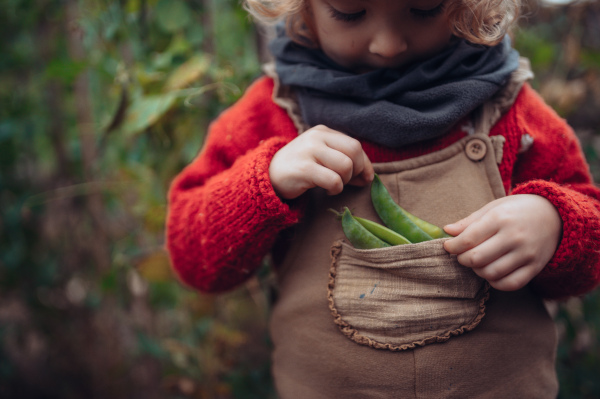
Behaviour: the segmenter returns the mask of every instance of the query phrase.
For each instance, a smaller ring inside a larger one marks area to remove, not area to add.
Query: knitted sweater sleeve
[[[535,194],[545,197],[556,207],[563,221],[563,232],[561,241],[552,259],[539,275],[532,282],[532,287],[542,296],[555,299],[584,294],[598,285],[600,281],[600,190],[593,184],[589,169],[577,138],[572,130],[529,86],[525,86],[517,101],[516,106],[527,104],[519,107],[520,111],[514,114],[520,136],[527,134],[533,138],[533,143],[528,150],[520,154],[515,165],[513,194]]]
[[[174,179],[169,190],[166,242],[173,267],[183,283],[205,292],[219,292],[233,288],[243,282],[256,270],[280,231],[296,223],[302,211],[286,205],[275,193],[270,183],[268,172],[270,162],[274,154],[297,134],[293,125],[285,113],[270,100],[273,86],[272,79],[262,78],[251,86],[241,99],[212,123],[204,146],[199,156]]]

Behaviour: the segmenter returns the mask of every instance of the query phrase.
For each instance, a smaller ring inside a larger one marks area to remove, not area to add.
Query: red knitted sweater
[[[175,178],[170,189],[167,228],[167,245],[174,269],[186,284],[205,292],[219,292],[233,288],[246,280],[259,266],[280,233],[302,219],[301,201],[282,202],[271,186],[268,173],[270,161],[279,149],[297,136],[297,131],[287,113],[272,101],[273,81],[264,76],[253,84],[236,104],[224,112],[211,126],[205,145],[199,156]],[[506,139],[500,171],[506,191],[512,194],[538,194],[553,202],[563,219],[563,237],[554,257],[532,283],[534,289],[546,298],[561,298],[587,293],[600,282],[600,190],[592,183],[589,170],[575,135],[565,122],[555,114],[529,86],[525,84],[511,108],[492,129],[490,135],[502,135]],[[399,150],[385,148],[366,141],[361,142],[371,162],[388,162],[417,156],[444,148],[467,134],[458,127],[442,138],[415,144]],[[522,137],[526,134],[534,138],[533,144],[527,151],[519,152]]]

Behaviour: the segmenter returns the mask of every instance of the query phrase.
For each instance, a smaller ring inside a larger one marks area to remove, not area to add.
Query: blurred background
[[[219,296],[201,295],[182,286],[172,274],[163,241],[168,183],[200,150],[209,122],[236,99],[260,73],[260,63],[265,57],[263,41],[237,0],[1,0],[0,17],[0,398],[99,398],[275,398],[270,378],[269,343],[266,327],[272,278],[266,263],[259,274],[237,290]],[[530,0],[514,34],[514,43],[521,54],[530,58],[536,77],[532,85],[577,130],[596,182],[600,181],[600,2],[596,0],[557,4]],[[561,398],[600,398],[600,293],[595,293],[553,305],[560,338],[557,366],[561,383]]]

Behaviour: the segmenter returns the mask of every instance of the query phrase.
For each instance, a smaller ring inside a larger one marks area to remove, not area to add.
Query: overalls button
[[[468,142],[465,148],[466,156],[473,161],[478,161],[484,158],[487,152],[487,148],[485,142],[479,139],[473,139]]]

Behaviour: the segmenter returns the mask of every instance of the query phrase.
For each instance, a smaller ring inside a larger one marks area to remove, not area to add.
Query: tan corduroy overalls
[[[309,211],[295,234],[292,247],[278,272],[279,294],[271,319],[271,332],[274,345],[273,372],[280,399],[388,398],[555,398],[558,390],[554,366],[556,341],[555,327],[542,301],[527,288],[514,292],[501,292],[493,289],[469,269],[460,265],[443,248],[443,239],[375,250],[356,250],[345,239],[340,222],[327,209],[348,206],[355,215],[380,222],[371,204],[369,188],[347,186],[341,195],[328,196],[320,189],[311,190]],[[439,226],[459,220],[491,201],[505,195],[498,167],[502,154],[503,137],[488,137],[489,128],[512,103],[528,72],[525,67],[517,71],[505,89],[477,112],[473,119],[474,133],[440,151],[403,161],[374,165],[376,171],[396,201],[410,212]]]

